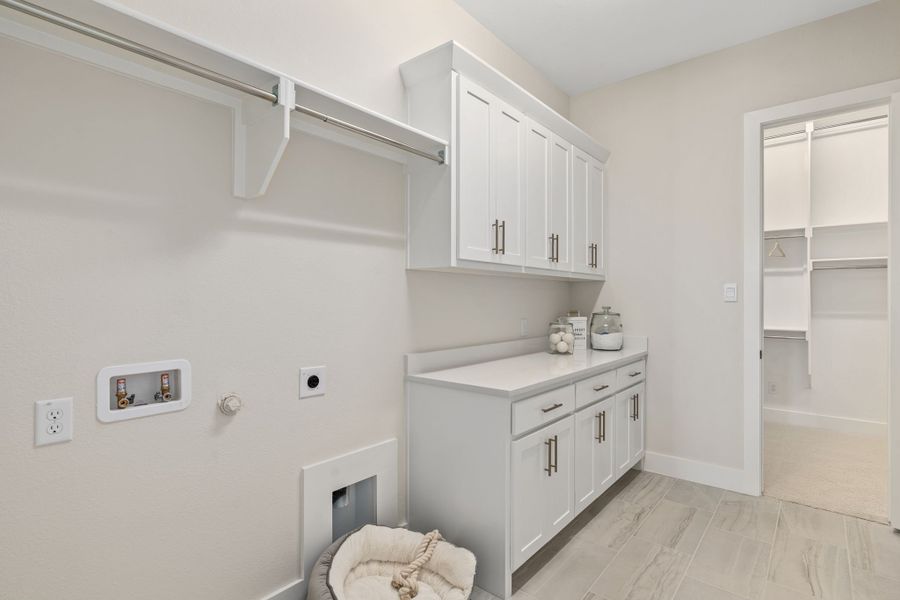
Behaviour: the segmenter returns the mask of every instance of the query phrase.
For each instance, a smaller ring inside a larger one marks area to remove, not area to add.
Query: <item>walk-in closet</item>
[[[764,405],[764,495],[884,522],[888,514],[888,458],[887,435],[889,366],[888,287],[888,108],[874,107],[768,129],[764,133]]]

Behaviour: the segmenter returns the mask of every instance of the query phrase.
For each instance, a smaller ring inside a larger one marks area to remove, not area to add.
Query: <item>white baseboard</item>
[[[742,493],[753,493],[752,489],[747,485],[747,477],[743,469],[728,467],[712,463],[678,457],[647,451],[643,463],[643,470],[680,479]]]
[[[763,407],[763,420],[767,422],[798,426],[819,428],[846,433],[852,433],[874,435],[887,435],[887,423],[875,421],[818,414],[771,407]]]
[[[304,585],[304,580],[301,578],[277,590],[269,595],[264,597],[262,600],[304,600],[306,590]]]

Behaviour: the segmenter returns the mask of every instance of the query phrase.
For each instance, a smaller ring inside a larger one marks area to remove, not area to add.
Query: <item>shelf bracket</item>
[[[241,198],[250,199],[264,195],[290,139],[290,114],[295,104],[295,87],[292,81],[284,77],[279,77],[273,88],[279,98],[275,104],[269,105],[255,98],[248,98],[242,101],[239,109],[234,111],[234,195]]]

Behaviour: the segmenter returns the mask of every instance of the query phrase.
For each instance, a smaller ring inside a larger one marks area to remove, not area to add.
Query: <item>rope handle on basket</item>
[[[442,538],[438,530],[434,530],[424,535],[415,552],[415,559],[405,567],[401,569],[393,576],[391,586],[398,590],[400,600],[410,600],[418,595],[418,572],[431,558],[438,543]]]

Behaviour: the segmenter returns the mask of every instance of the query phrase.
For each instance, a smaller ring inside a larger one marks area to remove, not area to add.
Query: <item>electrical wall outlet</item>
[[[40,446],[73,440],[73,398],[61,398],[52,400],[41,400],[35,402],[34,429],[35,445]]]
[[[304,398],[324,395],[326,391],[326,366],[318,366],[312,367],[301,368],[300,373],[300,389],[299,398]]]

